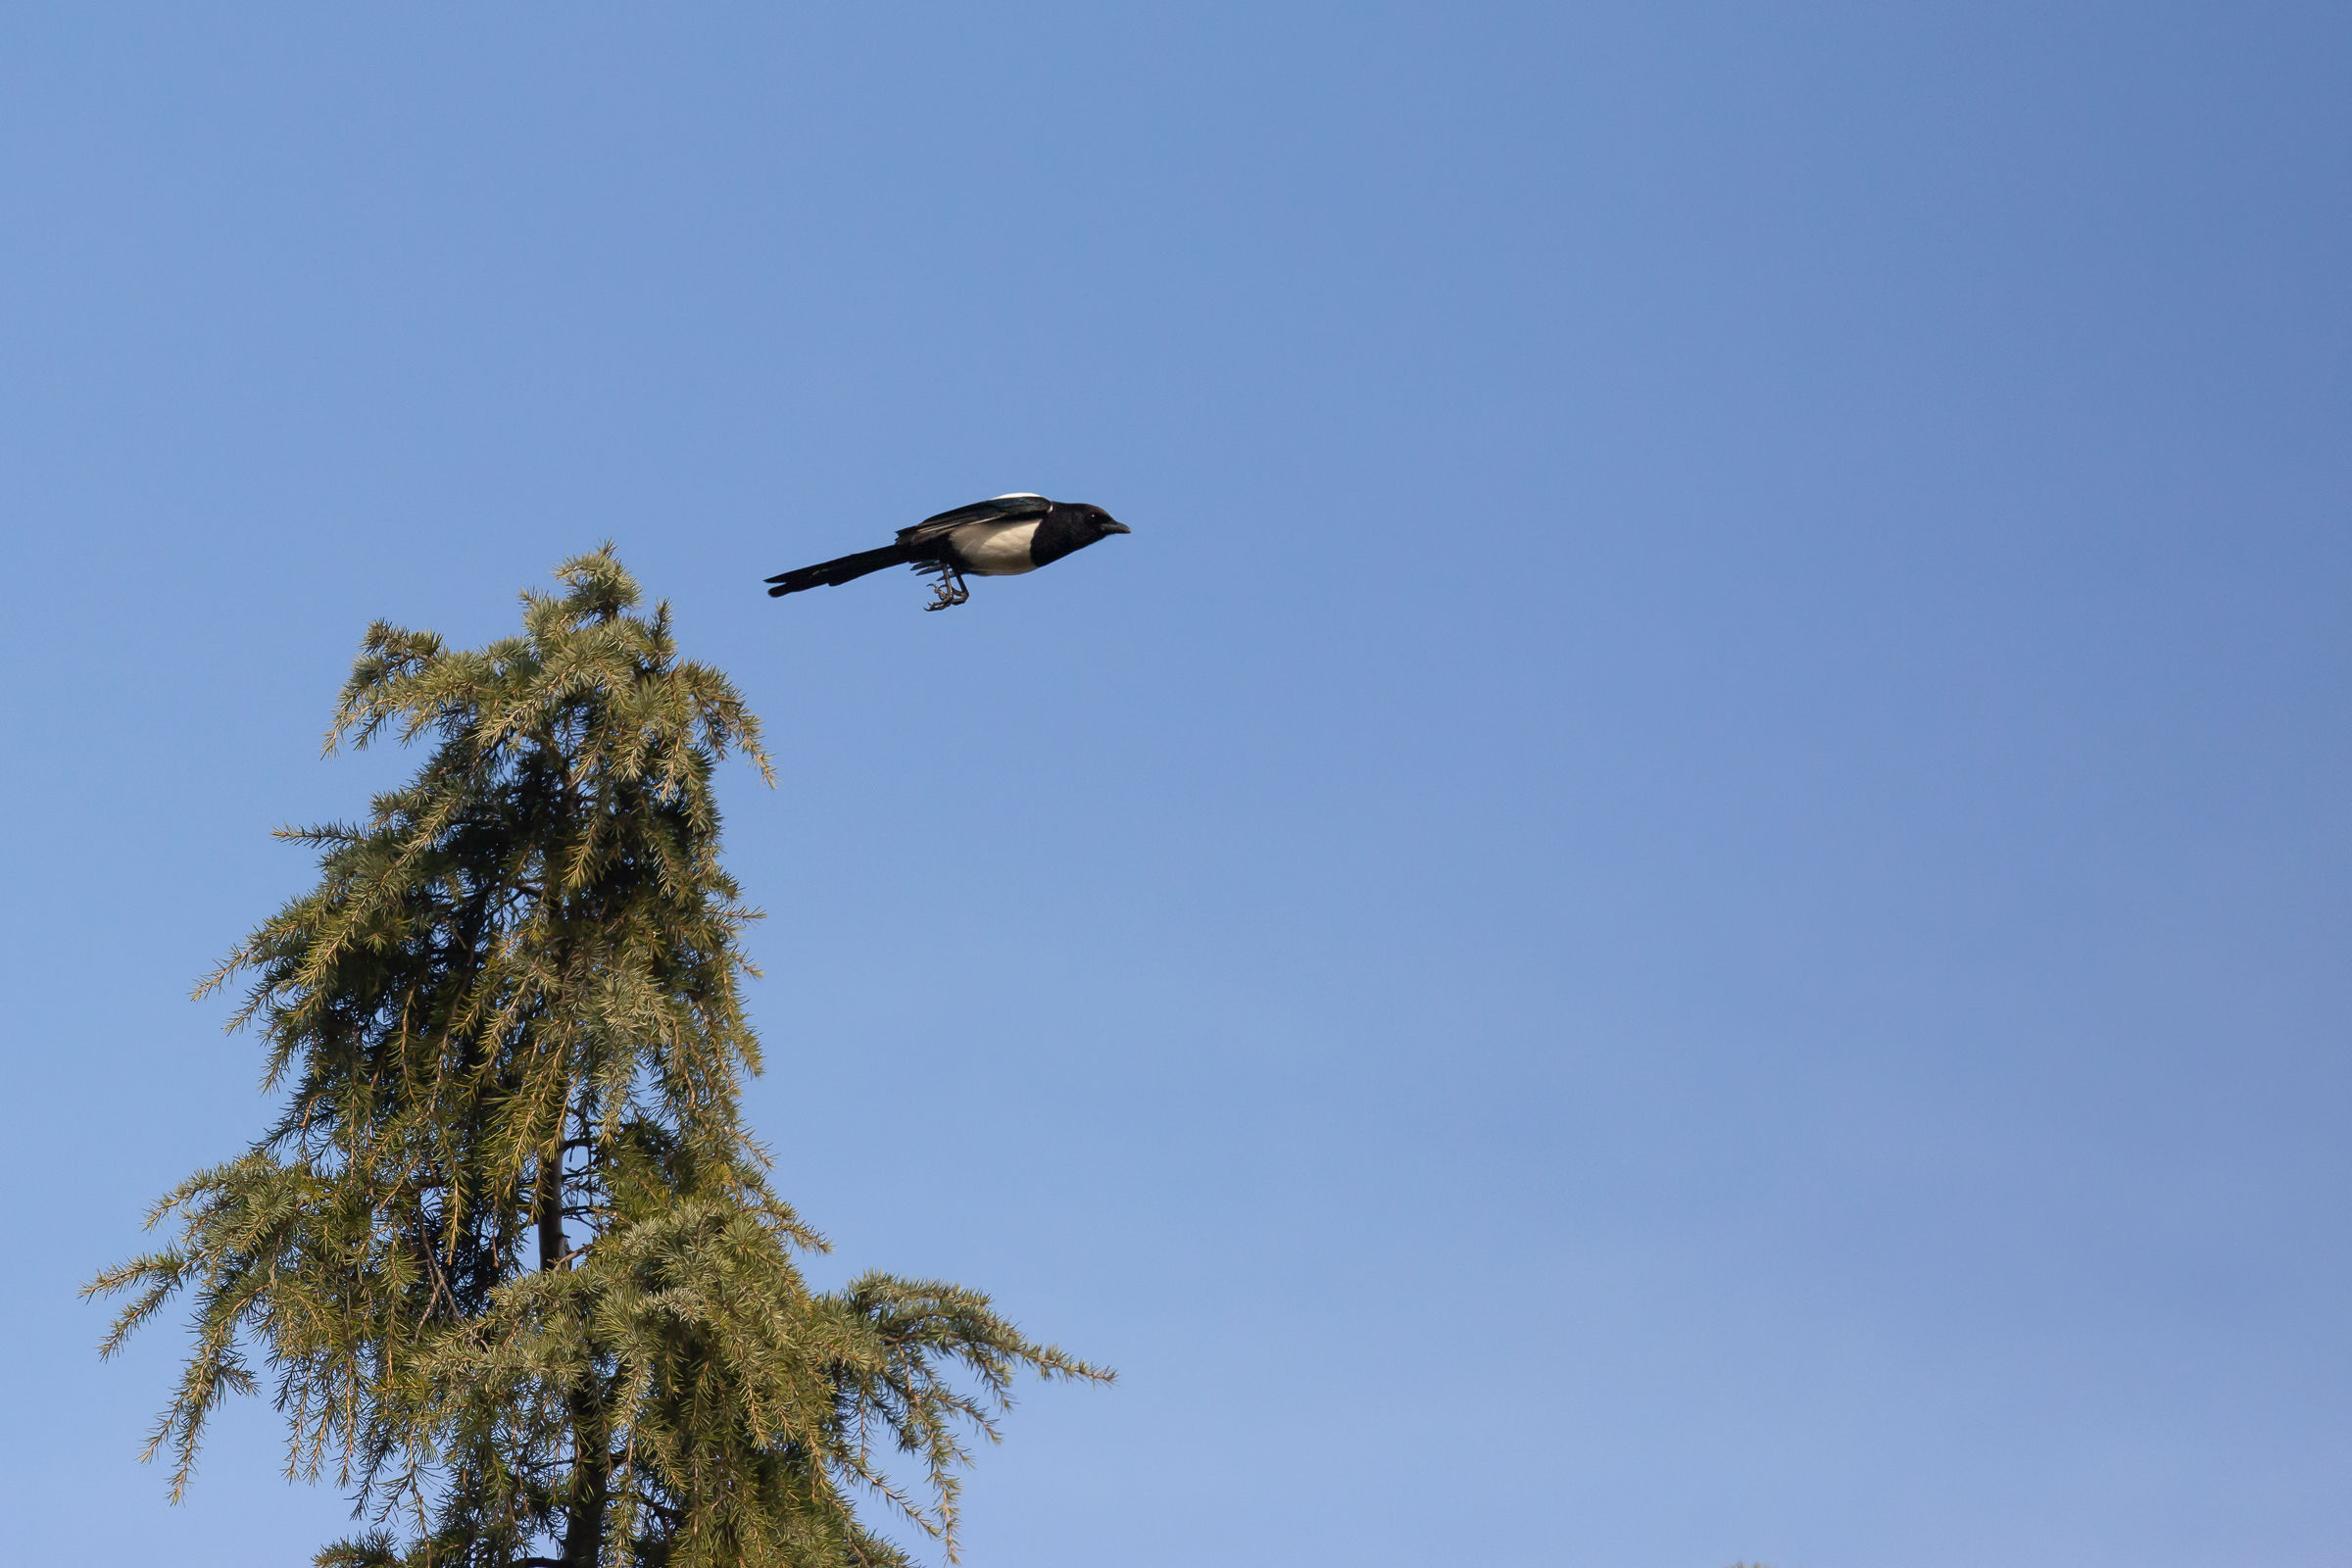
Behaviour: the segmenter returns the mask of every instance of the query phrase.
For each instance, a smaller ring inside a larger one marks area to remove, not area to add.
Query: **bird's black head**
[[[1115,534],[1127,534],[1133,531],[1102,509],[1089,504],[1064,504],[1082,524],[1090,529],[1096,538]]]
[[[1040,566],[1091,545],[1111,534],[1124,534],[1132,531],[1099,507],[1075,503],[1055,503],[1033,536],[1030,546],[1031,562]]]

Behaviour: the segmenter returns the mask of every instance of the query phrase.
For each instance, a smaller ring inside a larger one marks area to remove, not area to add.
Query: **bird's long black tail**
[[[893,544],[782,573],[765,579],[770,585],[769,596],[777,597],[814,587],[839,585],[892,565],[910,563],[918,559],[919,553],[903,544]]]

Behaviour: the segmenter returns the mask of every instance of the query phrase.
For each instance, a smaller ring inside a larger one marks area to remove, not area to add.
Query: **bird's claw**
[[[935,584],[935,601],[924,608],[928,612],[935,612],[962,604],[969,600],[970,594],[959,573],[944,570]]]

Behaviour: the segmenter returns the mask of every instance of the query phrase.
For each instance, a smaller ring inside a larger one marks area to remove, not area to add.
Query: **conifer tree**
[[[641,614],[639,590],[608,547],[560,566],[561,593],[525,593],[522,634],[471,652],[379,622],[368,632],[327,743],[431,742],[423,768],[362,822],[282,832],[320,852],[320,881],[250,935],[197,993],[250,977],[237,1024],[257,1027],[283,1112],[250,1152],[192,1177],[155,1205],[171,1244],[100,1274],[90,1293],[128,1293],[104,1354],[180,1297],[192,1307],[195,1346],[146,1451],[171,1453],[179,1496],[211,1412],[267,1381],[287,1423],[289,1474],[332,1477],[352,1492],[363,1533],[318,1553],[320,1568],[698,1568],[905,1563],[906,1557],[857,1511],[874,1503],[956,1549],[957,1476],[973,1432],[991,1438],[1015,1374],[1105,1381],[1109,1373],[1025,1338],[974,1290],[870,1273],[836,1294],[811,1291],[794,1256],[823,1244],[774,1192],[738,1108],[739,1081],[760,1063],[741,994],[746,908],[720,861],[712,771],[732,752],[770,774],[756,719],[722,674],[677,657],[666,604]]]

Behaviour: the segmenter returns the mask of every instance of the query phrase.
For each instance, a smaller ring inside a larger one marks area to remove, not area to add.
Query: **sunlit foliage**
[[[320,880],[247,938],[202,989],[248,981],[237,1022],[259,1032],[283,1114],[251,1152],[184,1182],[150,1216],[171,1243],[99,1275],[89,1290],[129,1297],[103,1348],[110,1353],[177,1297],[192,1308],[196,1344],[148,1449],[174,1459],[174,1495],[184,1489],[208,1418],[227,1395],[268,1390],[288,1423],[290,1472],[349,1487],[367,1528],[318,1557],[332,1568],[474,1568],[894,1564],[906,1558],[857,1512],[872,1504],[954,1546],[958,1473],[971,1435],[990,1438],[1015,1374],[1104,1380],[1108,1373],[1023,1338],[980,1293],[873,1274],[835,1294],[808,1290],[794,1255],[822,1244],[776,1194],[738,1111],[738,1084],[760,1060],[742,998],[745,906],[719,859],[713,768],[733,753],[769,774],[757,720],[722,674],[677,657],[666,604],[641,613],[639,589],[608,548],[563,564],[558,593],[524,595],[522,634],[472,652],[380,623],[368,630],[327,743],[429,742],[423,768],[360,822],[285,832],[320,853]]]

